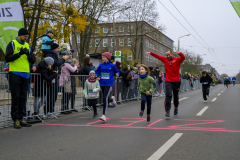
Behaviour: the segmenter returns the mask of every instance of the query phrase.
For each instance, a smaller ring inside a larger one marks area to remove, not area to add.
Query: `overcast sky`
[[[193,27],[203,39],[215,52],[211,51],[211,53],[206,49],[192,36],[185,37],[181,39],[181,47],[193,51],[197,54],[201,55],[206,54],[203,58],[205,63],[211,63],[211,65],[217,69],[220,74],[226,73],[230,76],[235,76],[239,72],[240,66],[240,39],[240,19],[229,1],[230,0],[171,0],[174,4]],[[166,26],[165,34],[173,40],[174,40],[174,45],[177,46],[178,38],[189,33],[186,29],[184,29],[181,25],[161,4],[158,0],[156,0],[158,9],[160,16],[160,22]],[[193,35],[207,48],[207,46],[201,39],[193,30],[182,17],[169,0],[160,0],[172,13],[190,32]],[[222,63],[227,66],[222,66],[221,62]],[[220,60],[217,59],[216,55],[217,55]]]

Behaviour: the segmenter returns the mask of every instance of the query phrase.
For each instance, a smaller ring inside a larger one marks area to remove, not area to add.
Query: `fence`
[[[84,97],[84,86],[86,79],[87,81],[88,76],[74,75],[59,75],[51,81],[47,81],[43,80],[41,74],[31,74],[29,82],[27,99],[25,107],[25,117],[29,120],[33,119],[42,122],[47,118],[58,118],[58,114],[66,114],[70,113],[74,111],[87,110],[91,111],[91,109],[88,105],[86,100]],[[134,101],[140,99],[140,94],[137,89],[138,79],[128,82],[125,81],[121,78],[116,78],[114,82],[112,89],[112,93],[115,97],[117,103],[123,103],[127,101]],[[6,73],[0,73],[1,86],[0,95],[0,128],[8,127],[12,125],[11,114],[11,96],[8,90],[9,85],[8,84]],[[182,79],[181,82],[181,86],[180,91],[188,91],[188,90],[201,88],[201,85],[198,80],[194,81],[192,84],[187,80]],[[165,80],[160,85],[156,80],[156,89],[154,93],[154,96],[164,95],[165,91]],[[60,79],[67,78],[71,83],[71,92],[66,92],[66,85],[64,85]],[[98,100],[98,106],[103,104],[103,98],[101,92],[100,92]]]

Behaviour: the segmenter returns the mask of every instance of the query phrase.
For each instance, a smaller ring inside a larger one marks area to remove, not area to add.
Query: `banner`
[[[6,47],[9,42],[14,39],[18,36],[18,31],[19,29],[24,27],[24,20],[23,15],[22,8],[19,1],[17,0],[0,0],[0,46],[4,53],[6,52]]]
[[[240,18],[240,0],[230,0],[231,3],[233,7],[237,13]]]

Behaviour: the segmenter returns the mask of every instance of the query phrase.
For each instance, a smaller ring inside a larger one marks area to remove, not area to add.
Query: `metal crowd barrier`
[[[59,75],[51,81],[39,80],[42,79],[41,74],[32,73],[29,81],[28,92],[25,110],[25,117],[29,120],[37,120],[43,122],[47,118],[58,118],[59,114],[67,114],[76,111],[85,111],[83,110],[91,111],[93,108],[89,107],[87,101],[84,96],[84,86],[85,82],[89,76],[73,75]],[[114,84],[112,88],[112,92],[110,97],[114,96],[117,103],[121,104],[127,101],[135,101],[140,99],[140,94],[137,88],[138,83],[138,79],[131,81],[126,81],[122,78],[117,78],[114,80]],[[9,76],[5,77],[6,72],[2,72],[0,75],[0,89],[0,128],[4,128],[12,125],[11,114],[11,96],[10,92],[7,92],[9,86],[7,80]],[[192,82],[192,86],[188,80],[182,79],[181,84],[180,90],[181,92],[190,90],[194,89],[198,89],[202,86],[198,80]],[[165,79],[160,85],[156,79],[156,89],[153,95],[165,95]],[[64,85],[59,79],[65,77],[71,81],[71,92],[66,92]],[[100,90],[98,101],[98,106],[103,104],[103,96]]]

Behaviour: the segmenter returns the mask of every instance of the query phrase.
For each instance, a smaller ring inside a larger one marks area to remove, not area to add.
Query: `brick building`
[[[94,53],[101,53],[107,51],[114,54],[114,50],[116,51],[129,50],[126,59],[130,61],[133,59],[137,59],[137,62],[147,64],[145,65],[154,67],[158,66],[162,66],[161,62],[151,56],[145,56],[146,51],[151,51],[156,53],[160,55],[165,55],[166,50],[173,48],[173,40],[172,40],[157,29],[152,26],[146,22],[123,22],[115,23],[115,33],[113,31],[113,23],[102,23],[98,24],[98,28],[95,28],[95,30],[91,37],[89,45],[89,54]],[[72,48],[76,51],[76,43],[75,39],[77,40],[77,45],[81,42],[79,33],[77,34],[77,38],[72,38]],[[115,47],[113,47],[113,39],[114,33],[115,35]],[[76,52],[74,56],[78,58],[78,54]],[[133,51],[136,51],[134,56]]]

